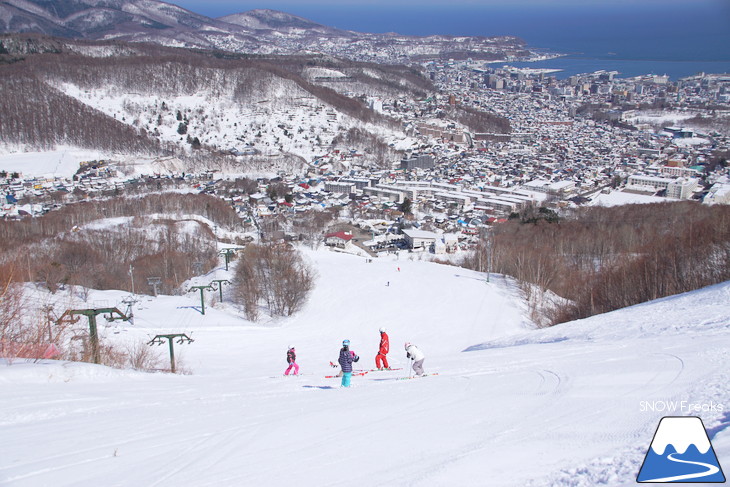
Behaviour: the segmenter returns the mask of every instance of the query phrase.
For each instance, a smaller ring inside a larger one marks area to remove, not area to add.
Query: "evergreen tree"
[[[406,197],[400,205],[399,210],[405,214],[405,215],[409,215],[412,214],[412,203],[411,199]]]

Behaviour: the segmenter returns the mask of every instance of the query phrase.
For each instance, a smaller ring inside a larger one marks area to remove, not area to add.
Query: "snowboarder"
[[[425,357],[424,353],[414,345],[409,342],[405,342],[405,349],[407,353],[407,358],[414,361],[412,367],[417,376],[424,376],[423,364]]]
[[[341,367],[342,375],[341,387],[350,387],[352,372],[352,363],[359,361],[359,357],[353,351],[349,350],[350,342],[349,340],[343,340],[342,347],[338,361]]]
[[[389,338],[386,332],[386,328],[382,326],[379,330],[381,335],[379,350],[377,354],[375,359],[376,367],[379,370],[388,369],[389,371],[390,368],[386,357],[389,351]]]
[[[284,374],[288,376],[291,370],[294,369],[293,375],[298,375],[299,367],[296,363],[296,353],[294,345],[289,345],[286,357],[289,365]]]

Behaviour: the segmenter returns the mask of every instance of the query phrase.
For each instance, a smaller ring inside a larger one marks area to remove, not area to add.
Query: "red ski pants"
[[[386,355],[379,353],[378,353],[375,358],[376,368],[389,368],[389,367]]]

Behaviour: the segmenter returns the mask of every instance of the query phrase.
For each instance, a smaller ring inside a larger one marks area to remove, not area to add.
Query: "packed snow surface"
[[[189,375],[124,371],[95,365],[52,361],[33,362],[17,360],[0,368],[0,485],[7,486],[353,486],[548,486],[632,486],[662,416],[693,415],[702,418],[721,465],[730,465],[730,282],[544,330],[533,330],[518,289],[509,279],[409,258],[406,254],[372,260],[322,250],[306,252],[318,273],[316,289],[305,309],[292,317],[255,324],[244,320],[230,302],[231,287],[226,285],[223,306],[212,292],[203,317],[198,295],[147,297],[134,309],[134,324],[100,322],[101,333],[109,342],[130,343],[168,332],[192,333],[193,343],[175,345],[176,356]],[[373,369],[381,325],[390,333],[390,365],[399,369],[353,377],[353,388],[341,388],[329,363],[336,360],[342,339],[348,339],[361,358],[355,369]],[[424,350],[427,377],[410,380],[403,342],[412,342]],[[302,376],[283,377],[287,346],[295,345]],[[86,307],[120,303],[123,292],[92,292]],[[230,276],[220,268],[191,282],[194,286]],[[155,348],[167,358],[167,345]],[[675,413],[662,408],[679,404]]]
[[[42,152],[30,152],[0,153],[0,170],[4,170],[10,173],[17,172],[27,177],[48,177],[71,178],[80,167],[80,162],[103,159],[104,155],[98,152],[72,148],[62,148],[58,150]]]
[[[591,204],[593,206],[601,206],[608,207],[625,205],[630,204],[643,204],[660,203],[670,201],[676,201],[675,199],[650,195],[648,194],[641,194],[614,190],[609,193],[599,193],[592,199]]]

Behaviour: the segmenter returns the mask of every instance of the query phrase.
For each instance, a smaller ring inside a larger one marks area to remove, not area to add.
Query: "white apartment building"
[[[439,239],[439,235],[433,232],[426,231],[415,229],[404,229],[403,233],[407,246],[412,249],[422,249],[427,250]]]
[[[398,203],[402,203],[405,197],[405,192],[401,190],[397,190],[393,189],[385,188],[379,185],[376,187],[367,187],[363,189],[364,194],[371,196],[375,196],[384,199]]]
[[[551,181],[536,179],[538,180],[531,181],[524,184],[523,188],[527,190],[535,191],[558,196],[563,197],[574,192],[575,190],[575,181],[565,181],[549,182]]]
[[[659,171],[661,174],[670,176],[690,178],[697,177],[698,173],[697,170],[685,167],[680,167],[662,166]]]
[[[354,192],[356,185],[350,182],[332,181],[326,181],[324,187],[325,191],[333,193],[340,193],[349,194]]]
[[[627,189],[645,190],[653,191],[666,190],[666,197],[678,199],[689,199],[698,185],[698,180],[690,178],[665,178],[653,176],[637,175],[632,175],[628,177],[627,185]]]

